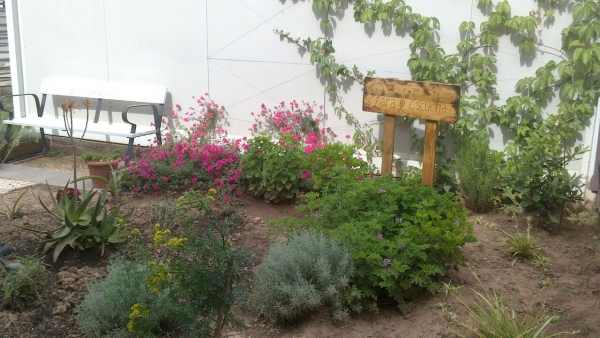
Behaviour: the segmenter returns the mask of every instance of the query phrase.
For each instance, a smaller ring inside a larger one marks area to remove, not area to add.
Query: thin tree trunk
[[[217,319],[217,327],[213,338],[217,338],[221,337],[221,334],[224,327],[226,316],[227,299],[230,292],[231,285],[232,281],[233,269],[233,261],[228,262],[228,276],[223,290],[221,302],[219,311]]]

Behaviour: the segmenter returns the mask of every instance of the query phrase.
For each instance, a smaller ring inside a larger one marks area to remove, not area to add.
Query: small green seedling
[[[23,192],[16,200],[12,205],[12,207],[5,203],[7,210],[6,212],[0,212],[0,215],[7,217],[9,220],[13,220],[22,216],[22,209],[24,205],[24,203],[19,203],[21,199],[26,192],[27,191],[23,191]]]
[[[447,282],[449,283],[442,282],[442,288],[445,297],[452,296],[458,296],[462,287],[457,285],[455,286],[451,285],[451,281]]]

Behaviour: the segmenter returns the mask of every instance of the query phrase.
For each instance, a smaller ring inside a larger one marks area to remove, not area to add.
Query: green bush
[[[5,276],[2,287],[4,292],[4,299],[11,307],[19,310],[24,309],[27,305],[33,301],[41,298],[45,283],[44,278],[47,274],[46,267],[42,260],[34,255],[23,257],[18,257],[22,265],[20,268],[8,271]]]
[[[145,332],[159,331],[162,323],[173,319],[169,311],[178,303],[169,297],[166,291],[153,293],[145,280],[152,274],[152,270],[145,264],[133,261],[116,260],[112,263],[109,273],[105,278],[94,281],[88,287],[88,291],[84,299],[76,308],[77,322],[83,332],[89,335],[100,336],[121,331],[128,326],[132,312],[132,307],[136,304],[141,304],[145,307],[146,315],[136,317],[136,328]]]
[[[351,250],[351,254],[356,270],[351,289],[346,292],[346,300],[354,311],[361,311],[365,306],[369,309],[376,309],[379,297],[390,297],[396,301],[401,309],[406,311],[406,302],[411,300],[422,290],[433,292],[437,289],[436,279],[450,268],[454,268],[463,263],[461,247],[467,242],[475,241],[471,224],[465,221],[467,213],[452,194],[439,195],[434,189],[421,184],[395,180],[388,177],[349,181],[342,179],[336,189],[326,194],[309,193],[304,196],[306,203],[296,209],[306,215],[302,218],[285,218],[274,225],[296,229],[314,227],[325,230],[331,237],[338,239]]]
[[[307,158],[301,148],[286,146],[292,142],[291,138],[284,137],[277,143],[268,136],[262,134],[248,140],[248,149],[241,159],[243,163],[241,168],[243,182],[252,195],[264,197],[267,202],[278,202],[295,198],[300,196],[302,192],[309,189],[307,178],[309,177],[311,171],[307,171]]]
[[[367,162],[353,157],[356,152],[356,147],[338,142],[326,144],[323,148],[315,148],[308,156],[309,166],[311,174],[310,178],[313,184],[312,189],[319,191],[329,191],[331,187],[339,184],[338,180],[343,177],[347,179],[357,180],[360,177],[366,177],[371,172]]]
[[[461,146],[456,155],[455,162],[455,168],[458,175],[458,189],[467,208],[477,212],[486,212],[492,209],[497,198],[496,189],[499,176],[498,170],[501,163],[501,154],[489,148],[489,142],[487,138],[465,138],[461,144]]]
[[[354,270],[348,250],[335,241],[311,231],[295,234],[287,243],[273,246],[264,258],[262,263],[255,270],[255,287],[254,292],[262,314],[272,322],[294,322],[315,311],[321,306],[326,305],[332,307],[333,320],[344,320],[347,316],[347,312],[343,305],[343,294],[349,283]]]
[[[185,318],[182,328],[185,332],[192,333],[194,337],[212,337],[217,335],[227,323],[234,322],[230,310],[232,305],[243,306],[246,301],[246,293],[240,282],[245,279],[244,264],[248,256],[242,251],[235,250],[228,242],[227,238],[231,231],[243,222],[239,215],[234,215],[225,219],[216,219],[209,221],[209,227],[199,236],[188,236],[179,251],[181,255],[173,255],[171,267],[174,298],[181,300],[177,318]]]
[[[503,169],[503,183],[508,197],[519,202],[521,207],[533,212],[538,219],[538,223],[544,226],[549,226],[549,221],[560,225],[564,208],[573,204],[581,198],[583,185],[579,176],[570,174],[566,167],[569,163],[578,159],[588,149],[578,145],[571,149],[565,145],[567,140],[555,130],[557,125],[564,123],[555,116],[549,116],[541,127],[525,139],[525,144],[515,150],[514,144],[509,146],[509,156]]]

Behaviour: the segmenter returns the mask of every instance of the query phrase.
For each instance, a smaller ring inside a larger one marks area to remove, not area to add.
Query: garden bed
[[[549,315],[558,315],[559,319],[551,326],[551,331],[582,331],[577,336],[597,337],[600,332],[600,314],[595,310],[600,304],[600,269],[598,229],[595,213],[584,210],[564,224],[561,233],[553,235],[546,232],[533,230],[533,235],[543,246],[550,261],[544,268],[538,268],[518,262],[513,265],[509,256],[504,253],[501,239],[506,235],[499,230],[515,233],[515,222],[511,216],[499,213],[470,216],[478,242],[467,244],[463,249],[467,267],[449,273],[440,280],[441,291],[435,296],[425,296],[412,305],[412,312],[403,316],[393,305],[381,306],[378,313],[352,313],[348,322],[333,324],[328,312],[324,309],[295,325],[274,327],[253,312],[235,309],[235,314],[242,319],[242,327],[227,327],[224,336],[233,337],[440,337],[449,335],[447,327],[457,329],[449,317],[453,315],[468,322],[467,310],[452,293],[452,286],[460,287],[460,297],[467,301],[476,299],[472,290],[483,290],[469,268],[478,275],[482,283],[492,291],[505,296],[505,303],[523,314],[530,306],[537,311],[543,302]],[[128,254],[124,245],[111,245],[101,257],[99,248],[82,251],[66,249],[55,264],[47,255],[45,260],[49,274],[44,282],[43,299],[20,312],[6,307],[0,311],[0,327],[6,337],[82,337],[76,323],[74,308],[85,295],[87,283],[95,278],[106,275],[108,264],[111,258]],[[9,206],[27,189],[21,201],[25,205],[22,218],[4,222],[0,230],[3,245],[13,245],[21,256],[41,253],[40,239],[15,226],[24,226],[43,230],[53,226],[53,221],[36,200],[34,196],[48,197],[44,186],[37,185],[12,191],[3,195],[3,199]],[[248,250],[251,259],[247,267],[250,271],[268,251],[269,244],[265,220],[292,215],[295,204],[268,204],[259,199],[249,199],[244,208],[245,222],[232,237],[233,244]],[[152,208],[166,198],[175,200],[177,196],[131,196],[126,208],[134,212],[128,223],[128,229],[152,230],[150,218]],[[23,164],[58,169],[71,167],[70,157],[43,157]],[[525,231],[525,219],[520,217],[521,231]]]

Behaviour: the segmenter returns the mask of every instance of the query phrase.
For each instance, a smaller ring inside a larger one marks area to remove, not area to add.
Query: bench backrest
[[[41,89],[41,94],[66,96],[81,97],[95,99],[101,99],[127,101],[160,104],[164,104],[167,92],[166,87],[164,86],[132,82],[113,81],[109,82],[97,80],[62,78],[47,78],[42,80]]]

